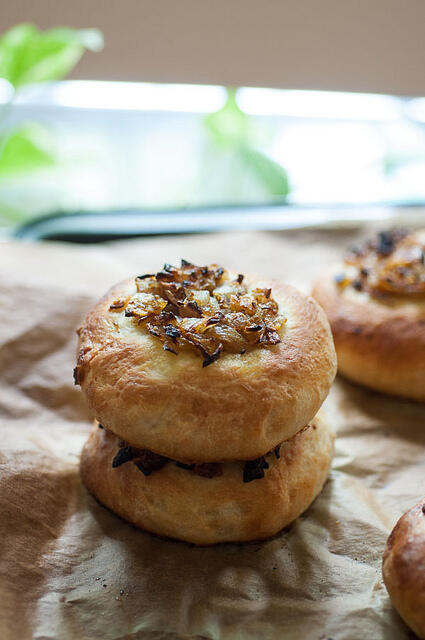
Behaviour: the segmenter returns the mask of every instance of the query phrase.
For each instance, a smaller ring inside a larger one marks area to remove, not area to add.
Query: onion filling
[[[120,440],[118,444],[118,450],[112,461],[112,467],[116,468],[128,462],[133,462],[142,473],[146,476],[162,468],[168,463],[173,463],[178,467],[194,473],[205,478],[211,478],[223,475],[223,463],[197,463],[186,464],[155,453],[149,450],[131,446],[127,442]],[[265,457],[273,453],[276,459],[280,459],[280,444],[272,450],[274,451],[256,459],[243,462],[243,474],[242,478],[244,483],[263,478],[266,471],[270,466]],[[104,428],[100,423],[99,428]]]
[[[359,291],[365,291],[376,296],[381,296],[387,294],[408,295],[425,294],[425,239],[418,234],[410,233],[405,230],[397,229],[380,233],[360,247],[354,247],[349,250],[344,261],[347,266],[347,272],[338,273],[335,277],[335,281],[338,287],[342,289],[350,286]]]
[[[280,313],[278,303],[271,297],[271,288],[258,288],[250,290],[244,282],[244,276],[240,273],[234,281],[230,280],[226,271],[215,264],[201,267],[183,260],[179,269],[166,263],[162,270],[155,274],[144,274],[136,278],[137,293],[127,298],[113,301],[109,308],[112,313],[121,312],[162,342],[164,350],[177,355],[181,350],[190,347],[201,354],[204,367],[213,363],[224,353],[243,353],[255,346],[265,347],[281,343],[280,331],[287,319]]]

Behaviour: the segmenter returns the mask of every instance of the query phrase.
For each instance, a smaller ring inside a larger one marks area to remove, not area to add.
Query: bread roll
[[[421,638],[425,638],[425,497],[402,516],[395,526],[388,539],[383,558],[383,578],[393,604],[403,619],[415,632]]]
[[[258,458],[284,440],[290,438],[313,418],[327,395],[336,372],[336,359],[328,322],[316,302],[287,285],[251,276],[247,277],[222,270],[215,265],[200,268],[183,261],[181,270],[166,265],[160,274],[144,276],[118,284],[105,295],[88,315],[79,331],[80,339],[76,377],[96,418],[109,430],[132,444],[177,460],[207,462]],[[172,318],[161,323],[162,316]]]
[[[313,295],[326,312],[333,334],[338,360],[338,371],[352,381],[382,392],[425,402],[425,267],[424,262],[425,236],[423,232],[404,235],[398,231],[379,235],[355,254],[351,253],[345,262],[334,266],[320,277],[313,288]]]
[[[199,545],[206,545],[228,541],[247,541],[272,536],[291,522],[305,510],[319,493],[326,479],[332,456],[334,435],[324,419],[316,417],[309,426],[282,444],[279,451],[269,453],[263,462],[247,463],[260,468],[260,474],[246,475],[246,462],[226,462],[221,465],[220,474],[213,477],[204,477],[171,461],[166,462],[162,467],[145,476],[137,466],[137,460],[130,460],[114,468],[112,464],[119,450],[119,439],[105,429],[94,427],[81,455],[81,476],[88,490],[104,505],[136,526],[159,535],[175,538]]]

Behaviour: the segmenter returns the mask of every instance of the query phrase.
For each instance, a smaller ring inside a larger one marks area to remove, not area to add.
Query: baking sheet
[[[322,232],[252,233],[146,239],[99,246],[36,245],[8,243],[0,245],[0,414],[2,441],[0,452],[0,638],[5,639],[151,640],[185,638],[236,640],[267,639],[311,640],[402,639],[413,637],[392,607],[381,579],[381,557],[388,534],[398,517],[424,495],[425,406],[382,396],[338,379],[324,407],[337,432],[336,452],[331,475],[320,497],[294,524],[271,540],[257,543],[200,548],[139,532],[96,503],[81,485],[78,474],[78,456],[90,429],[90,418],[79,389],[71,382],[76,341],[75,329],[85,313],[110,284],[133,273],[147,272],[183,258],[201,263],[214,261],[234,268],[280,278],[308,291],[317,272],[338,256],[342,248],[366,229],[355,232]]]

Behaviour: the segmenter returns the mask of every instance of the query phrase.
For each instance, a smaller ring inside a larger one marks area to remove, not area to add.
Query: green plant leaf
[[[226,102],[221,109],[205,118],[204,123],[207,131],[216,148],[225,153],[231,153],[244,171],[249,173],[265,191],[268,195],[286,198],[289,193],[290,187],[287,173],[283,167],[256,148],[261,139],[261,127],[249,116],[240,109],[236,99],[237,89],[228,87]]]
[[[101,32],[95,29],[79,30],[62,27],[58,27],[45,31],[41,31],[32,24],[23,23],[14,27],[5,33],[0,39],[0,76],[6,79],[16,88],[26,84],[57,80],[63,78],[77,63],[86,49],[97,51],[103,47],[103,38]]]
[[[288,196],[290,189],[287,173],[282,166],[258,150],[248,147],[240,149],[240,154],[243,161],[246,166],[263,186],[270,195],[284,197]]]
[[[217,145],[223,147],[233,147],[247,143],[251,137],[252,129],[250,119],[240,108],[237,103],[236,98],[237,89],[233,88],[226,88],[227,96],[226,101],[222,108],[206,117],[204,123],[207,130]]]
[[[25,172],[37,169],[54,166],[56,163],[52,140],[49,134],[42,126],[34,124],[28,124],[7,134],[2,140],[0,144],[0,178],[16,173]]]

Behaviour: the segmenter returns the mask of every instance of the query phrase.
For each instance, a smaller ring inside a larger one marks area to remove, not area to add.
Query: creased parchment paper
[[[92,247],[3,243],[0,247],[0,405],[1,427],[0,479],[0,636],[1,640],[54,639],[98,640],[201,638],[233,640],[268,639],[310,640],[401,639],[413,637],[392,607],[381,579],[381,557],[388,534],[398,517],[425,493],[425,406],[369,392],[338,379],[324,407],[338,434],[332,473],[320,497],[294,524],[273,539],[260,543],[199,548],[182,543],[164,540],[134,529],[95,502],[82,486],[78,474],[79,453],[91,427],[80,389],[73,386],[72,373],[76,341],[75,328],[94,301],[114,282],[129,275],[157,270],[164,261],[172,263],[183,257],[200,263],[217,262],[243,271],[253,271],[285,280],[307,291],[319,271],[366,229],[355,232],[256,233],[147,239]]]

